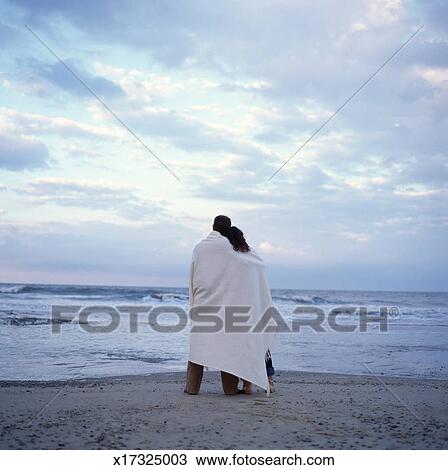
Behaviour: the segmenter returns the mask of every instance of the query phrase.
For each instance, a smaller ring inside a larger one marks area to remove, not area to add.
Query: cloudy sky
[[[208,232],[215,214],[228,213],[266,260],[273,287],[338,289],[447,290],[448,267],[447,160],[448,128],[448,3],[441,1],[360,0],[336,1],[131,1],[99,0],[92,2],[45,0],[0,1],[0,281],[185,286],[190,254],[195,242]],[[268,177],[423,23],[425,29],[389,63],[329,125],[269,182]],[[158,163],[24,26],[28,26],[93,89],[177,176],[179,181]]]

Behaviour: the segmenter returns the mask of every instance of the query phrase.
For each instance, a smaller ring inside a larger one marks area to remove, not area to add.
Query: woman
[[[228,239],[232,246],[234,251],[245,253],[251,250],[245,239],[244,234],[239,228],[235,226],[230,227],[221,229],[220,233]],[[272,356],[269,348],[266,353],[265,359],[267,376],[268,376],[270,392],[273,392],[274,390],[273,376],[275,372],[272,361]],[[240,392],[247,394],[252,394],[252,384],[249,382],[243,379],[243,390]]]

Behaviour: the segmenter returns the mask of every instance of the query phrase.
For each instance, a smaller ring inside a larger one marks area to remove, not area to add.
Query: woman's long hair
[[[240,252],[247,252],[251,250],[245,239],[243,232],[239,228],[235,226],[230,227],[224,228],[220,230],[221,235],[227,238],[233,247],[234,250]]]

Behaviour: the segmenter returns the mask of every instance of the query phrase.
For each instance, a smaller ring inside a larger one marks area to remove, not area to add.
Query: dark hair
[[[215,217],[213,225],[213,230],[217,231],[222,234],[221,231],[227,229],[231,227],[231,219],[228,217],[224,215],[219,215]]]
[[[247,252],[251,250],[245,239],[243,232],[239,228],[235,226],[230,227],[225,229],[220,233],[227,238],[232,245],[234,250],[240,252]]]

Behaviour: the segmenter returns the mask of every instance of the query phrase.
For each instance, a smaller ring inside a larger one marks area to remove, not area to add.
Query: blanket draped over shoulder
[[[265,353],[271,346],[272,333],[258,333],[252,331],[272,302],[263,261],[254,250],[244,253],[234,251],[228,239],[213,231],[194,248],[190,273],[190,307],[221,307],[217,314],[219,323],[223,325],[233,323],[234,327],[250,327],[251,331],[247,332],[227,331],[231,328],[222,328],[218,331],[208,332],[191,332],[189,361],[230,373],[268,390],[268,381],[265,364]],[[213,326],[216,322],[198,322],[193,313],[199,309],[191,309],[192,327]],[[235,307],[250,307],[249,313],[244,313]]]

